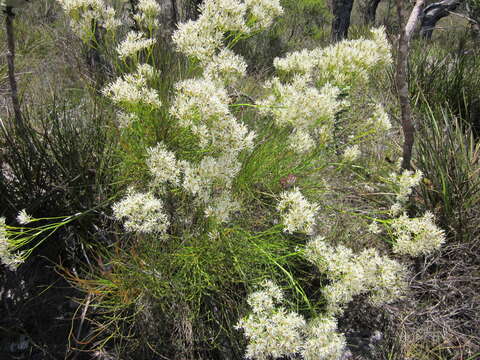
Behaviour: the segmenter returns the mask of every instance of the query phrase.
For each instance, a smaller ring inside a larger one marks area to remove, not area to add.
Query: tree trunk
[[[460,4],[462,0],[444,0],[430,4],[424,9],[422,15],[421,28],[420,32],[423,38],[431,39],[432,34],[435,27],[438,21],[444,17],[449,16],[450,12],[455,10]]]
[[[190,20],[190,19],[195,20],[199,17],[199,6],[204,1],[200,0],[159,0],[159,3],[162,9],[161,13],[162,13],[163,20],[161,20],[161,23],[167,24],[170,29],[176,29],[178,23],[184,22]]]
[[[472,35],[475,40],[480,40],[480,3],[478,3],[467,1],[466,4],[466,8],[469,19],[469,22],[471,27],[471,31]]]
[[[11,94],[11,98],[15,117],[16,125],[23,125],[23,120],[20,107],[17,84],[15,76],[15,46],[13,25],[14,13],[12,12],[12,8],[7,6],[5,12],[5,22],[7,38],[7,53],[8,75],[10,86]]]
[[[177,8],[179,16],[179,21],[195,20],[198,18],[199,14],[199,7],[203,1],[204,0],[177,0]]]
[[[360,3],[359,8],[361,14],[362,14],[364,25],[370,26],[374,24],[375,24],[376,17],[376,13],[378,6],[381,1],[382,0],[364,0]]]
[[[347,38],[350,24],[350,18],[353,5],[353,0],[332,0],[332,11],[333,15],[332,30],[331,37],[334,42],[340,41]]]
[[[402,164],[401,165],[402,169],[410,169],[415,130],[412,119],[407,77],[407,65],[410,46],[410,40],[416,27],[425,0],[416,0],[416,3],[406,23],[408,13],[404,5],[404,0],[396,0],[399,22],[401,29],[398,44],[398,49],[396,69],[396,82],[397,90],[401,111],[401,122],[404,135],[403,154]]]

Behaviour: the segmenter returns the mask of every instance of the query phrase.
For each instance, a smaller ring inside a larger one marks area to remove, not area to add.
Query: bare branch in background
[[[398,16],[401,29],[398,44],[398,49],[396,71],[396,81],[397,91],[401,109],[401,122],[404,135],[402,169],[411,169],[411,163],[412,151],[414,140],[414,132],[415,130],[412,119],[407,76],[407,65],[411,38],[416,27],[425,2],[425,0],[417,0],[413,9],[407,21],[408,10],[406,9],[404,0],[396,0]]]
[[[423,10],[421,22],[421,28],[420,32],[423,37],[427,39],[430,39],[437,23],[441,19],[449,15],[453,10],[454,12],[463,0],[442,0],[437,2],[436,2],[429,5]]]

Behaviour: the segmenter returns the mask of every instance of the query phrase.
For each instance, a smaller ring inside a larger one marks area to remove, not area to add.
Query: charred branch
[[[443,0],[438,2],[433,3],[427,6],[423,11],[421,19],[421,28],[420,32],[423,38],[430,39],[437,23],[441,19],[449,15],[453,10],[454,12],[463,0]]]

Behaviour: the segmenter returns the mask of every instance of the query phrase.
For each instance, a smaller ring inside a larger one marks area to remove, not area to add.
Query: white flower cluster
[[[325,273],[332,282],[322,290],[327,301],[329,312],[336,313],[342,311],[342,306],[353,300],[354,296],[364,293],[369,293],[369,301],[376,305],[393,301],[400,296],[404,288],[404,269],[399,263],[389,258],[380,256],[375,249],[367,249],[356,256],[351,249],[338,245],[333,247],[327,243],[323,237],[317,237],[308,243],[305,250],[305,257],[317,266],[321,272]]]
[[[310,135],[308,131],[303,130],[299,129],[295,129],[289,136],[289,141],[288,145],[291,150],[299,154],[306,153],[313,149],[315,147],[316,143],[315,139]]]
[[[179,185],[180,182],[181,166],[177,161],[174,153],[168,150],[164,143],[159,143],[154,147],[147,149],[148,159],[147,157],[146,163],[150,172],[154,178],[154,183],[157,185],[161,185],[168,182],[174,185]]]
[[[418,186],[423,177],[423,174],[419,169],[414,172],[409,170],[404,170],[400,175],[393,173],[390,175],[390,179],[396,188],[395,192],[396,194],[396,201],[402,204],[406,202],[408,198],[412,193],[413,187]]]
[[[216,55],[206,64],[204,72],[205,78],[215,81],[223,83],[226,85],[232,84],[244,77],[246,73],[247,65],[242,57],[236,54],[229,49],[225,48]]]
[[[155,198],[151,193],[138,193],[130,190],[126,197],[112,206],[113,212],[116,219],[120,221],[124,220],[124,226],[127,231],[143,233],[149,233],[162,234],[166,232],[170,224],[167,214],[164,212],[163,203],[160,199]]]
[[[313,233],[313,227],[315,223],[315,216],[319,206],[315,203],[313,204],[307,201],[298,189],[295,187],[290,191],[283,192],[280,196],[280,200],[277,206],[277,209],[281,214],[285,232],[292,233],[297,231],[309,234]]]
[[[353,162],[359,158],[361,154],[361,152],[359,146],[360,145],[354,144],[356,145],[347,146],[342,155],[343,159],[347,162]]]
[[[130,31],[126,36],[122,42],[117,46],[116,50],[119,56],[119,58],[124,60],[128,57],[135,55],[142,50],[152,47],[156,42],[156,40],[151,38],[146,38],[144,34],[140,32],[134,31]]]
[[[280,0],[245,0],[246,5],[249,13],[250,18],[247,23],[256,31],[269,27],[273,22],[275,18],[283,14],[283,9],[280,4]]]
[[[212,217],[216,218],[219,222],[225,222],[229,220],[232,213],[236,211],[240,210],[240,203],[237,201],[231,198],[231,194],[227,191],[223,191],[222,193],[211,198],[206,206],[204,213],[206,217]]]
[[[128,128],[131,124],[139,119],[137,115],[132,113],[127,113],[122,111],[118,111],[117,114],[117,123],[118,127],[122,129],[124,128]]]
[[[178,25],[178,30],[173,35],[172,39],[178,50],[188,56],[198,59],[203,62],[208,62],[215,54],[216,50],[222,46],[223,37],[223,33],[216,30],[213,24],[208,19],[203,16],[201,16],[197,21],[190,20],[184,23]]]
[[[172,115],[178,119],[181,126],[190,128],[193,133],[198,136],[200,146],[205,149],[229,152],[233,154],[237,154],[243,150],[250,150],[253,146],[254,133],[249,131],[245,125],[237,121],[231,113],[228,106],[230,100],[226,91],[221,84],[212,81],[204,78],[198,79],[191,79],[180,82],[176,84],[177,93],[170,111]]]
[[[405,211],[405,205],[412,192],[413,187],[417,186],[420,182],[423,176],[422,172],[418,170],[415,172],[409,170],[405,170],[399,175],[392,172],[389,179],[395,188],[396,201],[390,208],[389,213],[393,218],[388,221],[391,229],[390,233],[394,240],[393,251],[397,253],[414,257],[428,254],[439,249],[446,240],[445,232],[436,225],[434,215],[427,211],[422,217],[410,218]],[[369,231],[374,234],[382,232],[375,222],[369,226]]]
[[[14,251],[10,243],[7,229],[5,219],[4,217],[0,217],[0,262],[6,266],[12,271],[16,270],[18,266],[24,262],[24,258],[22,256],[22,252]]]
[[[240,164],[234,155],[226,153],[218,158],[208,156],[203,158],[198,165],[191,164],[186,161],[182,162],[184,177],[182,185],[185,190],[197,197],[201,205],[205,205],[205,215],[208,217],[213,216],[222,221],[228,220],[231,213],[239,209],[239,203],[231,198],[231,193],[232,181],[240,169]]]
[[[160,6],[156,0],[139,0],[136,6],[137,13],[134,15],[134,19],[137,23],[139,25],[151,31],[154,29],[158,28],[159,24],[158,20],[158,16],[161,10]]]
[[[373,40],[367,40],[363,39],[355,40],[345,40],[325,48],[319,48],[311,50],[304,50],[288,54],[285,58],[279,59],[275,59],[274,64],[277,70],[289,74],[300,73],[312,77],[317,81],[323,82],[328,82],[342,88],[349,86],[354,86],[362,83],[366,81],[373,70],[378,67],[387,65],[392,62],[390,47],[383,28],[372,29]]]
[[[18,213],[17,218],[16,218],[19,224],[24,225],[29,223],[33,221],[35,219],[25,211],[27,210],[25,208]]]
[[[333,121],[335,113],[339,111],[344,104],[337,100],[340,90],[337,88],[327,84],[319,90],[310,84],[307,78],[300,76],[295,76],[292,83],[282,84],[278,78],[274,78],[265,85],[273,94],[266,99],[259,102],[263,112],[274,116],[276,123],[281,126],[290,125],[300,129],[307,129],[314,128],[320,124]]]
[[[128,108],[128,107],[138,105],[147,105],[153,108],[159,108],[161,104],[158,93],[153,89],[148,87],[148,80],[154,73],[153,68],[147,64],[138,65],[137,71],[132,74],[127,74],[119,78],[105,87],[102,91],[103,95],[109,98],[118,105]]]
[[[207,0],[200,5],[201,17],[206,17],[216,31],[225,32],[229,31],[245,33],[249,31],[245,21],[247,10],[246,4],[244,2],[237,0]]]
[[[392,125],[391,123],[388,115],[384,108],[381,104],[376,104],[375,109],[372,115],[369,120],[369,122],[374,129],[378,132],[385,132],[391,129]]]
[[[211,198],[213,188],[228,190],[231,188],[233,177],[237,174],[240,169],[240,163],[235,159],[227,155],[225,155],[218,158],[208,156],[203,158],[198,165],[193,165],[186,162],[183,163],[184,171],[184,178],[183,187],[192,194],[197,196],[207,203]]]
[[[175,86],[176,90],[176,95],[170,112],[174,116],[179,119],[183,126],[189,126],[193,123],[193,119],[197,120],[196,122],[208,123],[217,121],[224,117],[228,117],[230,113],[228,106],[230,100],[225,89],[209,79],[201,78],[197,79],[190,79],[178,82]]]
[[[261,112],[265,115],[272,115],[277,125],[283,127],[288,126],[293,127],[294,131],[291,136],[289,143],[290,148],[299,153],[305,152],[311,149],[314,145],[315,141],[312,136],[317,135],[322,132],[330,132],[333,125],[335,115],[346,103],[338,100],[339,89],[327,83],[320,90],[313,86],[307,77],[295,75],[291,82],[284,84],[277,77],[269,81],[264,86],[271,95],[257,102]]]
[[[179,25],[178,29],[173,36],[173,40],[179,51],[204,63],[208,62],[222,46],[223,37],[225,32],[231,32],[248,33],[254,30],[258,30],[271,24],[274,18],[283,12],[278,0],[257,0],[253,1],[249,0],[245,1],[235,0],[206,0],[200,7],[201,14],[197,20],[184,23]]]
[[[396,240],[393,249],[397,253],[410,255],[414,257],[427,254],[439,249],[446,239],[444,231],[438,228],[435,223],[433,214],[429,212],[426,212],[423,217],[415,218],[410,218],[405,214],[402,215],[395,219],[393,219],[391,224]]]
[[[307,327],[307,338],[303,345],[302,356],[304,360],[336,360],[341,359],[344,350],[346,346],[346,341],[344,335],[337,332],[337,322],[335,318],[331,317],[322,317],[313,320]]]
[[[379,226],[376,221],[373,221],[373,222],[369,224],[368,229],[367,229],[369,233],[376,235],[376,234],[380,234],[382,231],[380,227]]]
[[[246,351],[246,358],[262,360],[275,359],[300,355],[303,360],[335,360],[339,359],[345,347],[345,339],[343,335],[336,332],[337,328],[336,320],[329,317],[323,317],[313,320],[309,325],[302,316],[294,312],[289,312],[283,307],[278,305],[283,301],[283,294],[280,288],[270,281],[265,281],[262,289],[249,295],[247,301],[252,309],[252,313],[247,317],[239,321],[235,328],[243,331],[249,341]]]
[[[94,31],[93,24],[103,27],[108,31],[112,31],[122,24],[121,22],[115,18],[115,11],[112,7],[108,6],[101,0],[57,0],[70,19],[70,23],[73,30],[81,39],[86,40],[91,39],[94,35]]]
[[[245,75],[246,64],[243,58],[223,45],[224,32],[229,31],[244,32],[248,30],[245,23],[248,7],[240,0],[206,0],[201,7],[201,14],[198,20],[181,24],[173,36],[177,48],[186,55],[199,59],[203,72],[203,76],[195,79],[187,79],[176,84],[176,93],[169,113],[177,119],[180,126],[189,129],[198,139],[198,145],[204,152],[205,156],[196,163],[181,161],[184,177],[181,186],[196,198],[204,208],[204,212],[207,217],[214,217],[221,221],[226,221],[231,213],[239,209],[239,204],[231,194],[232,181],[241,168],[237,157],[243,151],[250,151],[253,147],[254,134],[242,123],[237,120],[230,110],[229,105],[231,101],[225,86],[234,82]]]

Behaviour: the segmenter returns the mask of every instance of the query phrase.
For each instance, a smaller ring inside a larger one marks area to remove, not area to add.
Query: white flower
[[[124,220],[124,226],[127,231],[145,233],[165,233],[170,225],[167,214],[165,214],[162,201],[156,198],[152,194],[146,193],[137,193],[132,190],[130,190],[126,197],[122,200],[114,204],[112,208],[114,215],[117,220]]]
[[[249,341],[246,351],[246,358],[267,360],[274,357],[274,359],[299,353],[302,348],[303,342],[303,334],[306,323],[303,317],[294,312],[287,312],[285,308],[275,305],[282,300],[283,295],[278,287],[269,281],[265,285],[265,289],[256,292],[250,295],[247,300],[254,310],[248,317],[239,321],[235,328],[243,330],[246,337]]]
[[[201,14],[200,19],[206,19],[217,29],[223,32],[231,31],[248,32],[245,22],[246,6],[243,2],[236,0],[205,0],[200,7]]]
[[[373,40],[367,40],[363,39],[342,41],[323,49],[315,54],[317,57],[316,72],[316,76],[324,81],[328,81],[340,87],[351,86],[357,86],[367,80],[369,76],[376,67],[388,65],[392,62],[390,47],[383,28],[372,30]]]
[[[115,18],[115,11],[112,7],[106,6],[102,0],[58,0],[64,11],[70,18],[70,23],[73,30],[78,36],[84,40],[91,39],[94,35],[92,24],[103,27],[108,31],[112,31],[122,24],[121,22]]]
[[[300,355],[305,360],[338,360],[342,354],[346,344],[344,335],[337,332],[337,323],[335,318],[327,316],[316,317],[308,325],[304,318],[295,312],[288,312],[284,307],[280,306],[283,299],[283,294],[279,287],[267,280],[263,285],[263,289],[250,294],[247,299],[248,304],[252,307],[252,313],[247,317],[239,321],[235,328],[243,331],[248,341],[246,359],[263,359],[261,360],[296,357]]]
[[[115,18],[115,10],[111,7],[106,7],[102,14],[103,20],[102,24],[104,28],[108,31],[113,31],[118,27],[122,25],[121,21]]]
[[[214,187],[216,191],[228,191],[231,187],[233,179],[240,169],[240,164],[238,161],[227,154],[219,158],[205,157],[197,165],[193,165],[186,162],[182,163],[184,174],[184,180],[182,186],[193,195],[197,196],[206,204],[208,204],[213,194]]]
[[[328,82],[338,87],[344,88],[351,86],[358,86],[366,81],[376,68],[388,65],[392,62],[390,47],[383,28],[372,30],[373,40],[367,40],[363,39],[342,41],[325,48],[318,48],[311,50],[304,50],[290,53],[282,59],[275,59],[274,64],[277,70],[289,74],[300,74],[312,77],[321,83]]]
[[[420,182],[423,177],[423,173],[419,170],[416,170],[415,173],[409,170],[405,170],[399,175],[393,173],[390,175],[390,179],[397,188],[396,191],[396,196],[397,202],[403,203],[407,201],[412,192],[412,188],[419,185]]]
[[[148,159],[147,157],[146,163],[151,173],[154,177],[156,184],[162,184],[168,182],[178,186],[180,182],[180,175],[181,169],[179,164],[177,163],[175,155],[173,152],[167,150],[166,146],[162,142],[153,147],[147,149]]]
[[[299,154],[305,153],[311,150],[316,146],[315,141],[307,131],[299,130],[295,130],[289,137],[289,148],[295,152]]]
[[[215,28],[214,24],[204,17],[202,17],[195,21],[190,20],[179,25],[177,30],[173,34],[172,39],[178,50],[184,54],[191,57],[196,58],[205,62],[212,58],[216,50],[222,46],[223,33]]]
[[[228,192],[225,192],[220,195],[214,197],[210,199],[208,204],[205,209],[205,217],[215,217],[218,221],[222,222],[226,222],[229,220],[232,213],[241,209],[240,204],[238,201],[232,199]]]
[[[258,103],[264,113],[273,115],[278,125],[283,126],[291,125],[295,128],[304,130],[309,129],[314,129],[318,127],[333,123],[335,114],[344,106],[344,102],[338,100],[339,89],[328,84],[325,85],[319,90],[309,84],[309,80],[302,76],[295,76],[292,82],[287,84],[283,84],[276,78],[266,84],[265,88],[271,91],[274,95],[266,98]]]
[[[423,217],[417,218],[410,218],[405,214],[395,219],[393,219],[391,224],[396,240],[393,249],[395,253],[406,254],[413,256],[418,256],[427,254],[439,249],[446,240],[445,233],[435,225],[433,213],[426,212]]]
[[[403,206],[400,203],[396,202],[390,207],[389,212],[391,215],[392,216],[396,216],[400,214],[403,210]]]
[[[136,73],[131,74],[127,74],[106,86],[102,91],[103,95],[108,97],[116,103],[127,107],[141,104],[156,108],[161,107],[161,102],[157,92],[153,89],[149,88],[147,82],[148,78],[146,75],[150,76],[153,70],[150,65],[143,64],[138,67]]]
[[[370,119],[370,121],[372,125],[376,131],[384,132],[390,130],[392,126],[388,115],[384,108],[381,104],[377,104],[373,113]]]
[[[352,250],[341,245],[331,246],[320,236],[307,243],[305,250],[305,257],[317,266],[332,282],[323,289],[323,293],[327,302],[327,309],[332,314],[342,312],[342,306],[353,300],[354,296],[364,293],[370,293],[369,298],[370,302],[376,306],[396,300],[403,292],[405,288],[404,276],[405,270],[399,263],[386,257],[381,257],[375,249],[367,249],[358,255],[354,254]]]
[[[176,84],[177,92],[170,111],[171,114],[178,119],[181,126],[190,128],[193,133],[199,138],[199,146],[203,148],[231,153],[235,155],[241,151],[251,149],[253,146],[254,133],[249,131],[245,125],[237,121],[230,112],[228,105],[230,100],[224,87],[220,84],[209,79],[201,78],[199,79],[191,79],[182,81]]]
[[[158,27],[159,23],[157,18],[160,13],[161,9],[160,5],[154,0],[139,0],[136,7],[137,8],[137,12],[134,16],[135,21],[139,24],[145,27],[150,30],[154,29]]]
[[[119,111],[117,114],[118,127],[122,129],[124,128],[128,128],[132,123],[138,120],[138,116],[136,114]]]
[[[156,69],[152,66],[146,63],[141,63],[143,64],[138,64],[137,68],[136,73],[137,76],[148,80],[153,79],[157,74],[158,73]]]
[[[277,71],[283,72],[288,74],[295,73],[302,74],[307,76],[312,74],[317,64],[316,59],[316,53],[321,50],[317,49],[313,50],[304,49],[302,50],[288,53],[284,58],[274,58],[274,65]]]
[[[15,251],[10,243],[7,229],[5,219],[4,217],[0,217],[0,263],[1,263],[8,267],[11,271],[15,271],[19,265],[23,263],[25,259],[23,252]]]
[[[353,162],[362,154],[358,145],[351,145],[353,146],[348,146],[344,151],[342,155],[343,159],[347,162]]]
[[[357,257],[357,264],[363,268],[365,285],[364,285],[369,292],[369,301],[372,305],[377,306],[394,301],[401,297],[407,286],[405,281],[406,275],[406,270],[401,264],[396,261],[385,256],[380,256],[376,249],[366,249]]]
[[[294,187],[292,191],[283,192],[280,196],[280,200],[277,206],[277,210],[281,212],[282,222],[285,227],[284,231],[290,233],[297,231],[303,232],[307,234],[311,234],[313,230],[313,226],[315,222],[315,216],[318,209],[319,208],[317,204],[311,204],[306,200],[298,189]]]
[[[266,28],[270,26],[275,18],[283,14],[283,9],[280,4],[280,0],[244,0],[247,7],[253,23],[252,26],[254,30],[258,30]]]
[[[373,221],[373,222],[369,224],[368,228],[368,232],[370,232],[372,234],[380,234],[382,230],[380,228],[377,223],[378,222]]]
[[[17,218],[18,223],[24,225],[29,223],[33,221],[34,219],[28,214],[27,213],[25,209],[23,209],[18,213]]]
[[[252,293],[249,295],[247,301],[251,308],[253,312],[259,314],[265,312],[272,311],[274,308],[276,303],[282,302],[284,296],[282,290],[275,284],[271,280],[267,280],[262,283],[262,289]]]
[[[116,50],[119,55],[119,59],[125,59],[128,57],[136,55],[140,51],[151,47],[156,43],[155,39],[150,39],[145,37],[144,33],[134,31],[130,31],[126,36],[124,40],[117,46]]]
[[[209,79],[189,79],[177,83],[175,86],[176,90],[176,96],[170,111],[172,115],[179,119],[184,124],[190,124],[193,119],[198,119],[205,123],[221,120],[222,117],[226,117],[230,115],[228,104],[230,100],[226,91],[223,87]]]
[[[243,58],[229,49],[225,48],[217,55],[216,55],[206,63],[204,73],[205,78],[222,82],[225,84],[232,84],[245,76],[247,66]]]
[[[346,346],[346,341],[344,335],[336,332],[337,328],[337,323],[335,318],[329,317],[319,317],[311,322],[308,327],[308,336],[303,346],[303,349],[301,353],[304,360],[336,360],[340,359]]]

